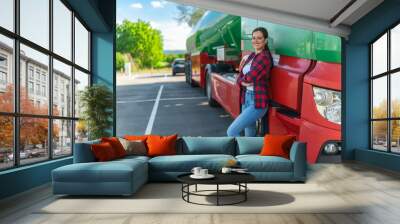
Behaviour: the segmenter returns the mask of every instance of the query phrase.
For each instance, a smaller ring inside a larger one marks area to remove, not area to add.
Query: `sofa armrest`
[[[295,141],[292,146],[290,152],[290,159],[293,163],[293,177],[295,181],[305,181],[306,179],[307,168],[306,149],[306,143],[297,141]]]
[[[74,145],[73,162],[74,163],[78,163],[95,162],[96,160],[91,150],[91,145],[96,143],[92,142],[86,142],[84,143],[77,143]]]

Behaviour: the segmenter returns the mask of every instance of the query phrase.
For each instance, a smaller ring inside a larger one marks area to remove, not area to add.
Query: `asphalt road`
[[[233,120],[221,107],[213,108],[208,105],[207,100],[201,88],[193,88],[185,83],[185,77],[182,75],[173,76],[169,75],[142,75],[134,79],[125,77],[119,78],[117,84],[117,136],[121,136],[129,134],[134,135],[152,134],[165,135],[170,135],[176,133],[180,136],[226,136],[226,131],[228,127]]]

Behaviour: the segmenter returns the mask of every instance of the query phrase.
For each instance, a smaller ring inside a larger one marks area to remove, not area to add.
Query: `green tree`
[[[135,62],[139,67],[152,68],[163,59],[163,44],[161,32],[151,27],[149,23],[139,20],[136,22],[132,22],[125,19],[120,26],[118,24],[116,33],[117,41],[117,51],[123,53],[129,53],[133,58]]]
[[[176,18],[179,23],[186,23],[191,27],[195,26],[200,19],[204,14],[206,11],[207,10],[192,7],[190,6],[178,5],[177,8],[179,12],[179,14],[177,18]]]
[[[168,54],[164,55],[164,61],[168,63],[168,65],[171,65],[173,61],[177,58],[184,58],[184,54]]]
[[[87,125],[88,130],[89,134],[89,139],[96,139],[102,137],[109,136],[108,130],[112,125],[112,119],[111,121],[113,110],[112,112],[113,105],[112,92],[106,86],[99,84],[94,84],[96,85],[86,87],[84,91],[81,92],[80,100],[80,105],[83,109],[82,118],[85,121],[79,125]]]
[[[374,138],[386,138],[387,134],[387,123],[386,121],[383,121],[379,122],[374,122],[373,128]],[[387,102],[386,100],[382,100],[377,106],[373,107],[373,118],[387,118]]]
[[[123,70],[125,62],[123,54],[119,52],[116,52],[116,66],[117,70],[121,71],[122,70]]]
[[[376,138],[385,139],[387,135],[387,121],[375,121],[373,127],[373,132],[374,136],[372,137]],[[377,106],[373,107],[373,118],[386,118],[388,117],[387,108],[387,101],[383,99]],[[390,124],[391,124],[391,141],[394,142],[398,142],[400,138],[400,121],[396,120],[392,120]],[[400,117],[400,100],[398,99],[392,99],[391,104],[391,116],[396,118]]]

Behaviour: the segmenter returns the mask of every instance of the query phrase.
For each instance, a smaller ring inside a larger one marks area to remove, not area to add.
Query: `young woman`
[[[269,83],[270,71],[272,67],[272,57],[267,44],[268,37],[268,33],[266,29],[262,27],[258,27],[252,31],[252,45],[255,51],[247,57],[243,57],[239,67],[240,72],[236,83],[241,87],[241,96],[242,112],[233,122],[229,127],[227,131],[227,136],[240,136],[241,131],[245,129],[245,136],[256,136],[256,121],[264,116],[268,110],[269,88]]]

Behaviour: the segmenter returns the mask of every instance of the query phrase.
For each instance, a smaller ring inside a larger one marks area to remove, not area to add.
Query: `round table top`
[[[219,173],[214,173],[212,174],[216,177],[208,179],[194,179],[189,176],[193,173],[188,173],[186,174],[178,175],[177,180],[183,183],[190,184],[227,184],[246,183],[251,182],[255,180],[254,176],[248,173],[225,173],[227,174]]]

